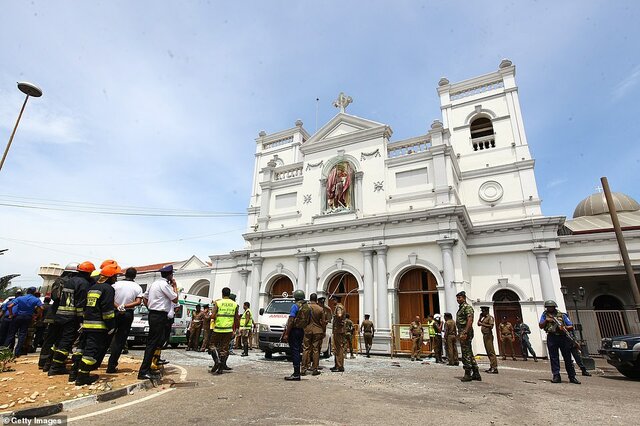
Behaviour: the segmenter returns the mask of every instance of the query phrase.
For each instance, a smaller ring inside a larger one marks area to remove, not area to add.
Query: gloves
[[[123,312],[126,310],[125,307],[124,303],[123,305],[122,303],[118,308],[117,307],[118,311]]]

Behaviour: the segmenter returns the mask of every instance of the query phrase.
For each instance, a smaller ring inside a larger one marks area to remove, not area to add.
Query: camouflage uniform
[[[467,339],[460,339],[461,351],[463,367],[466,375],[470,375],[472,371],[477,372],[478,368],[472,349],[473,328],[470,328],[467,334]],[[468,316],[474,314],[473,308],[465,302],[459,304],[459,308],[456,315],[456,324],[459,335],[463,332],[467,326]]]

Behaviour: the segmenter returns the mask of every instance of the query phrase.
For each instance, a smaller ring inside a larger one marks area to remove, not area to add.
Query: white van
[[[272,299],[266,309],[261,307],[260,311],[258,335],[259,341],[259,348],[265,352],[265,358],[271,358],[274,353],[284,353],[290,356],[291,354],[289,344],[280,341],[288,320],[291,307],[295,302],[293,298],[284,297]],[[331,324],[328,324],[326,333],[322,343],[321,352],[325,358],[331,356],[331,335],[332,331]]]

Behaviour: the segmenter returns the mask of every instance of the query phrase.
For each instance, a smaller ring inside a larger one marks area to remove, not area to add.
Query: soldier
[[[533,355],[534,362],[537,362],[537,357],[535,352],[532,347],[528,336],[531,332],[529,327],[527,324],[523,323],[520,317],[516,315],[516,324],[514,328],[515,335],[520,339],[521,347],[523,355],[523,360],[526,361],[528,360],[528,354],[529,352]]]
[[[420,316],[416,316],[414,321],[410,324],[409,334],[412,341],[412,348],[411,361],[420,360],[421,358],[421,351],[424,335],[424,330],[422,326]]]
[[[491,374],[498,374],[497,362],[497,358],[495,353],[494,344],[493,328],[495,324],[495,321],[492,315],[490,315],[488,306],[481,306],[481,313],[477,324],[481,329],[485,350],[490,363],[490,368],[484,371]]]
[[[334,358],[335,366],[329,370],[335,372],[344,372],[344,356],[345,334],[345,326],[346,312],[344,306],[341,302],[341,297],[333,295],[332,299],[336,302],[333,313],[333,324],[332,337],[334,344],[335,351],[334,354]]]
[[[304,329],[309,325],[311,318],[311,309],[304,299],[306,294],[301,290],[296,290],[293,294],[295,302],[291,307],[289,317],[285,329],[281,338],[281,342],[289,342],[294,370],[293,375],[284,378],[288,381],[300,381],[301,377],[301,353],[303,341],[305,333]]]
[[[370,319],[370,314],[365,314],[364,318],[365,318],[361,325],[360,330],[364,337],[364,340],[366,352],[366,357],[370,359],[370,352],[372,345],[373,339],[375,332],[375,328],[373,323]]]
[[[433,326],[435,333],[433,337],[433,347],[436,363],[443,363],[442,356],[442,332],[443,326],[440,314],[434,314],[434,321]]]
[[[452,313],[444,313],[445,325],[445,334],[444,336],[446,344],[447,350],[448,365],[457,366],[459,365],[457,347],[457,331],[455,322],[452,317]]]
[[[240,322],[240,334],[241,336],[243,353],[240,355],[243,357],[248,356],[249,344],[249,337],[251,330],[253,327],[253,319],[252,314],[250,310],[250,302],[244,302],[243,307],[244,311],[241,317]]]
[[[461,381],[466,382],[473,380],[482,381],[472,349],[473,329],[473,324],[474,310],[466,301],[466,293],[462,291],[455,296],[459,304],[459,308],[456,315],[456,324],[458,331],[461,346],[463,369],[464,367],[465,374]]]
[[[513,343],[515,339],[515,333],[512,324],[508,321],[506,316],[502,316],[502,321],[499,325],[500,340],[502,344],[502,360],[506,360],[506,346],[509,345],[511,350],[511,358],[516,362],[515,351]]]
[[[193,350],[198,350],[199,345],[199,341],[203,319],[203,315],[201,311],[201,306],[196,304],[195,310],[192,314],[191,322],[190,327],[190,337],[186,351]]]
[[[211,374],[221,374],[227,370],[232,370],[226,364],[229,354],[229,349],[233,336],[234,330],[237,329],[239,323],[238,308],[238,304],[230,298],[231,292],[230,288],[226,287],[222,289],[222,299],[216,300],[213,306],[211,316],[211,321],[212,333],[209,353],[214,361],[214,365],[211,370]]]
[[[202,325],[203,333],[203,341],[201,346],[200,351],[203,352],[208,349],[210,340],[210,336],[211,330],[210,331],[211,314],[208,303],[203,306],[203,321]]]
[[[353,351],[353,341],[354,323],[350,318],[350,314],[346,312],[345,327],[345,354],[348,349],[350,353],[350,360],[355,358]]]
[[[324,308],[317,303],[318,298],[316,293],[311,293],[309,300],[309,307],[311,310],[311,320],[304,330],[303,355],[301,371],[301,375],[306,375],[306,371],[309,370],[309,364],[312,363],[311,369],[314,376],[320,374],[319,367],[319,360],[322,343],[325,335]]]
[[[545,311],[541,316],[539,323],[539,328],[544,329],[547,333],[547,345],[553,378],[551,383],[561,383],[559,354],[559,350],[565,362],[565,368],[571,383],[578,384],[582,383],[576,378],[576,374],[571,357],[571,350],[572,340],[568,337],[568,333],[573,330],[573,324],[565,313],[558,311],[556,302],[552,300],[548,300],[544,302]]]

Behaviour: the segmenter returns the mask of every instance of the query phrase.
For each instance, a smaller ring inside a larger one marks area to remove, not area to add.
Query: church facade
[[[324,296],[340,295],[347,310],[357,322],[370,313],[378,331],[373,348],[380,352],[390,352],[390,336],[394,324],[408,324],[414,317],[457,312],[456,293],[463,290],[478,313],[480,306],[490,305],[497,318],[521,316],[532,328],[531,340],[536,351],[544,355],[544,335],[535,327],[546,299],[554,299],[564,309],[556,257],[559,246],[558,230],[563,224],[564,216],[543,216],[534,173],[534,165],[523,125],[513,64],[505,59],[495,72],[453,84],[443,77],[437,87],[442,113],[423,134],[405,140],[393,141],[391,126],[347,113],[353,99],[341,93],[334,104],[339,112],[312,136],[298,120],[294,127],[272,134],[261,132],[256,140],[254,175],[248,212],[247,248],[222,256],[212,256],[211,273],[218,276],[209,288],[209,296],[216,296],[223,285],[231,285],[241,301],[248,300],[255,309],[265,306],[271,298],[298,289]],[[481,339],[476,339],[476,350],[483,351]]]

